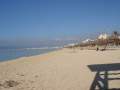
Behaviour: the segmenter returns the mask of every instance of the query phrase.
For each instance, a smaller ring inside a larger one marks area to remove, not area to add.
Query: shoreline
[[[41,56],[46,55],[50,53],[58,51],[64,48],[59,48],[61,49],[58,49],[46,52],[39,54],[33,55],[23,56],[12,59],[0,60],[0,63],[12,61],[14,61],[18,59],[27,58],[37,56]]]

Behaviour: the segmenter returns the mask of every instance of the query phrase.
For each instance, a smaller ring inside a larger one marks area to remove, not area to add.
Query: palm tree
[[[119,33],[117,31],[113,31],[111,38],[115,46],[116,44],[116,46],[119,45]]]

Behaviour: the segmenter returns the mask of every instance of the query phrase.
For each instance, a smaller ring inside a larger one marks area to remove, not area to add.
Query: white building
[[[84,43],[93,42],[94,40],[87,38],[89,39],[87,39],[81,42]]]

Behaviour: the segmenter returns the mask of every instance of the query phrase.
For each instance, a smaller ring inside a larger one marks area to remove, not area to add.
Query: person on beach
[[[99,50],[99,46],[97,44],[96,46],[96,51],[98,51]]]

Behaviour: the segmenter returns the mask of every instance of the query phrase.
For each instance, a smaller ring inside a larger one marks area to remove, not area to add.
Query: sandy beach
[[[97,71],[91,70],[90,67],[93,67],[94,70],[94,65],[100,64],[104,65],[103,66],[107,64],[109,66],[108,64],[110,64],[114,66],[117,66],[117,68],[112,67],[111,66],[106,69],[111,70],[110,72],[115,73],[108,77],[111,77],[120,78],[120,74],[114,74],[116,73],[120,73],[120,69],[119,65],[120,61],[120,50],[116,50],[98,51],[98,52],[94,50],[83,50],[75,49],[77,50],[67,49],[64,49],[60,50],[41,55],[28,57],[18,58],[20,59],[10,61],[2,62],[0,64],[0,90],[90,90],[91,87],[94,81],[95,77]],[[120,80],[116,79],[107,83],[109,83],[109,88],[120,88]],[[102,68],[97,68],[100,69]]]

